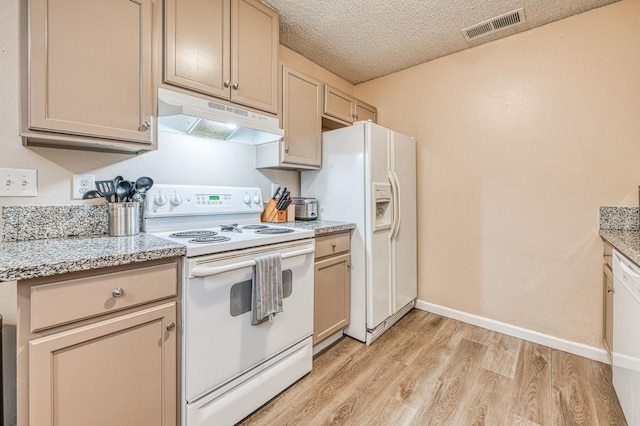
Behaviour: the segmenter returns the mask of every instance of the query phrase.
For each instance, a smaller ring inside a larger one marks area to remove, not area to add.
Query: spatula
[[[103,181],[96,181],[95,183],[97,191],[109,202],[111,202],[112,198],[115,194],[115,186],[112,180],[107,180]]]

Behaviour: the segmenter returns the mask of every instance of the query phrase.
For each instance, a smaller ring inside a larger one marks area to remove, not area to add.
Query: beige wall
[[[637,206],[640,180],[640,44],[640,0],[626,0],[356,86],[355,95],[377,106],[380,123],[416,137],[418,143],[419,299],[597,347],[601,338],[601,282],[602,244],[598,235],[599,205]]]

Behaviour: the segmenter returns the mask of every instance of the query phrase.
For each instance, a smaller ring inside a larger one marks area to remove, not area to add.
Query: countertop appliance
[[[295,213],[295,219],[300,220],[316,220],[318,217],[318,203],[317,199],[309,197],[294,197]]]
[[[314,196],[321,200],[319,219],[355,222],[356,226],[351,239],[351,293],[350,322],[345,334],[370,344],[413,307],[417,294],[416,179],[416,151],[414,139],[370,122],[360,122],[348,127],[323,133],[322,169],[318,171],[301,171],[301,193],[305,196]]]
[[[144,224],[146,232],[187,245],[187,255],[183,263],[182,304],[182,426],[233,425],[310,371],[312,366],[314,256],[315,244],[313,231],[280,227],[259,222],[263,206],[260,188],[167,185],[157,184],[147,193]],[[279,253],[281,257],[283,292],[283,312],[276,314],[273,320],[251,325],[252,278],[256,257]]]
[[[640,323],[640,268],[614,249],[612,252],[614,285],[612,369],[613,385],[622,409],[629,425],[640,425],[640,335],[636,329]]]

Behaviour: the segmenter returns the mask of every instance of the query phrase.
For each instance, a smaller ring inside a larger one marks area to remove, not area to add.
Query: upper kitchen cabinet
[[[271,113],[277,114],[278,72],[278,13],[258,0],[165,0],[165,83],[174,85]]]
[[[71,0],[61,1],[31,0],[23,4],[23,20],[26,30],[23,34],[23,78],[22,135],[27,145],[57,146],[124,151],[139,151],[153,148],[151,122],[154,100],[153,63],[154,41],[157,7],[155,0],[123,0],[101,1]]]
[[[323,118],[323,127],[330,129],[334,129],[346,126],[358,121],[365,121],[370,120],[377,123],[377,109],[370,105],[332,87],[325,84],[324,89]]]
[[[355,104],[355,112],[354,121],[367,121],[369,120],[375,123],[377,122],[377,108],[360,100],[356,99]]]
[[[282,70],[283,82],[282,87],[284,136],[283,140],[256,146],[256,168],[301,169],[318,169],[321,164],[321,108],[322,102],[321,83],[283,64]]]

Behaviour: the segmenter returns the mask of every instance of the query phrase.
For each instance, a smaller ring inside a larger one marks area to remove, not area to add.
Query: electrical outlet
[[[11,197],[33,197],[37,196],[37,169],[20,169],[0,168],[0,196]]]
[[[271,186],[271,190],[270,197],[274,195],[276,191],[280,186],[278,183],[272,183]]]
[[[75,175],[74,173],[72,180],[72,199],[81,199],[85,192],[95,189],[95,175]]]

